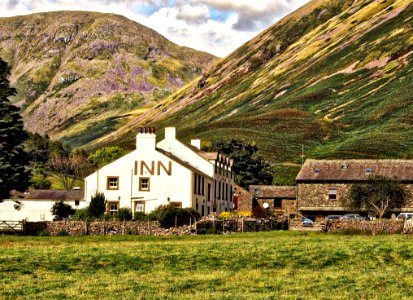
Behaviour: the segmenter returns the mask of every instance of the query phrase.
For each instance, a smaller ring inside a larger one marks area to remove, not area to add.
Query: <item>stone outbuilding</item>
[[[257,204],[264,208],[269,208],[275,211],[276,213],[284,215],[295,216],[297,210],[296,193],[297,191],[295,186],[285,186],[263,185],[249,185],[249,192],[257,202]]]
[[[346,195],[354,183],[366,181],[372,176],[377,175],[384,176],[390,178],[395,178],[405,185],[406,189],[410,195],[407,205],[394,211],[395,213],[403,211],[413,211],[413,160],[321,160],[307,159],[296,178],[297,190],[298,211],[304,215],[323,217],[329,214],[342,214],[347,213],[346,209],[342,207],[341,201]]]

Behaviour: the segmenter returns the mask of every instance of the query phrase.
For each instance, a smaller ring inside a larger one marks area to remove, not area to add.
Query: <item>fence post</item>
[[[177,216],[175,216],[175,228],[177,228]]]
[[[24,218],[22,221],[22,231],[23,235],[26,235],[26,221]]]

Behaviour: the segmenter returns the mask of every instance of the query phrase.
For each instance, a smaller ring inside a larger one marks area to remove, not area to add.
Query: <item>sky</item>
[[[29,14],[39,12],[66,10],[74,10],[93,11],[120,14],[155,30],[173,42],[177,44],[208,52],[220,57],[224,57],[290,12],[295,10],[310,0],[166,0],[0,0],[0,17],[6,17]]]

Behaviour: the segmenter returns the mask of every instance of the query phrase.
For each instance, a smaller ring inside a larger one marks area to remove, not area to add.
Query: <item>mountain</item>
[[[107,143],[132,143],[136,127],[142,124],[159,127],[171,125],[176,126],[181,139],[197,137],[209,141],[219,138],[241,138],[248,141],[255,141],[266,157],[273,163],[301,163],[303,150],[305,158],[413,158],[413,2],[405,0],[314,0],[281,20],[239,48],[226,58],[216,63],[198,80],[168,98],[115,132],[94,142],[95,147]]]
[[[163,99],[199,76],[216,58],[209,54],[176,45],[154,31],[148,28],[119,15],[88,12],[68,12],[43,13],[0,19],[0,56],[12,66],[11,82],[18,89],[18,94],[12,101],[22,109],[26,128],[31,131],[48,134],[53,138],[59,138],[74,146],[84,145],[106,133],[113,131],[116,127],[150,108]]]

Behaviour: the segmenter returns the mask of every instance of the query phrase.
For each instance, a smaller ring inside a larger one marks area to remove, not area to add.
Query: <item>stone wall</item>
[[[252,211],[252,194],[248,191],[239,186],[236,186],[235,189],[235,193],[234,193],[238,198],[238,207],[237,211]]]
[[[367,221],[354,221],[339,220],[335,221],[328,221],[326,224],[326,231],[336,233],[347,231],[357,233],[357,232],[369,234],[381,234],[385,233],[390,234],[398,234],[403,232],[404,225],[404,221],[400,220],[389,220]]]
[[[341,202],[351,188],[351,183],[347,184],[339,183],[341,184],[329,183],[298,183],[298,207],[300,211],[302,207],[303,208],[317,208],[317,210],[334,211],[341,211],[345,210],[341,207]],[[405,187],[410,196],[407,205],[401,210],[408,211],[413,211],[413,184],[405,184]],[[337,188],[337,196],[335,200],[330,200],[328,194],[329,188]]]
[[[136,221],[124,222],[112,221],[104,222],[66,221],[48,221],[46,222],[27,222],[26,225],[25,233],[29,235],[91,235],[124,235],[128,234],[139,235],[152,235],[156,236],[165,235],[189,235],[195,233],[195,226],[183,226],[175,228],[171,228],[167,229],[160,226],[159,222],[151,221]]]

